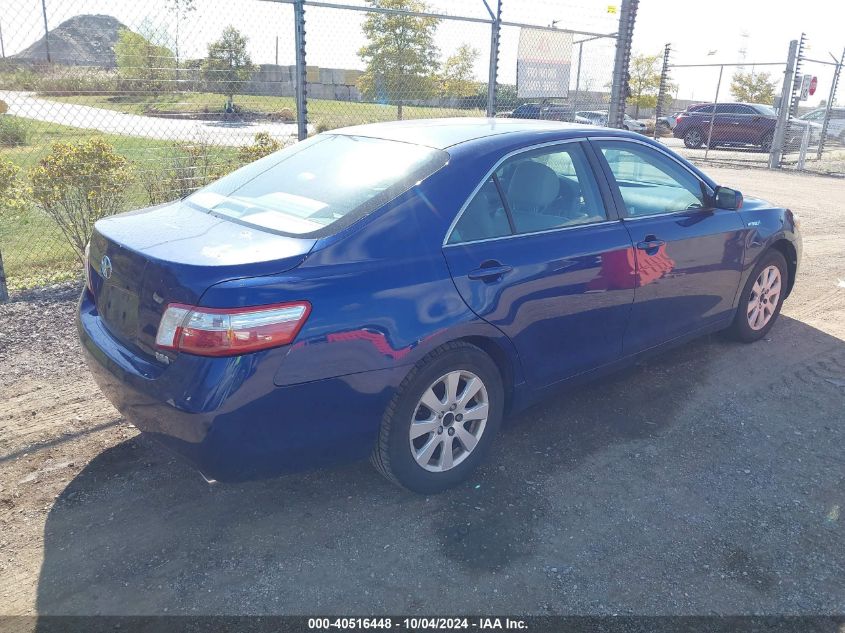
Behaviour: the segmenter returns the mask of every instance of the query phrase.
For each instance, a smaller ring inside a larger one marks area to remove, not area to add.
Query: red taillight
[[[310,313],[310,303],[303,301],[245,308],[221,309],[200,307],[170,303],[162,316],[156,338],[157,347],[205,356],[232,356],[284,345],[293,341]]]

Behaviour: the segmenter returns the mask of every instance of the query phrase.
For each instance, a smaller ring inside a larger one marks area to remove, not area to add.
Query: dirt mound
[[[57,27],[49,31],[49,40],[50,60],[54,63],[112,68],[116,66],[114,47],[118,39],[119,30],[127,27],[114,17],[106,15],[77,15],[63,22]],[[24,50],[12,56],[14,59],[31,62],[47,62],[47,46],[44,36]]]

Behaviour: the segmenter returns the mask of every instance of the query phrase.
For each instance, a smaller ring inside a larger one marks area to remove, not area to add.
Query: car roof
[[[441,149],[464,143],[496,136],[524,134],[529,136],[541,132],[570,132],[569,136],[586,136],[590,131],[597,130],[607,132],[605,128],[592,127],[579,124],[529,119],[455,117],[451,118],[405,120],[352,126],[333,130],[327,133],[360,136],[411,143]]]

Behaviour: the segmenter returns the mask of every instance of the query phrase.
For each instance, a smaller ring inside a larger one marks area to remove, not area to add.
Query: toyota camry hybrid
[[[752,342],[768,334],[793,286],[802,247],[792,212],[723,186],[662,145],[630,132],[551,122],[505,119],[447,119],[361,125],[320,134],[243,167],[179,201],[99,220],[90,242],[78,326],[88,363],[101,389],[130,422],[187,458],[209,479],[234,481],[368,457],[391,480],[421,493],[437,492],[461,481],[486,457],[505,416],[551,393],[706,333],[727,329],[739,341]]]

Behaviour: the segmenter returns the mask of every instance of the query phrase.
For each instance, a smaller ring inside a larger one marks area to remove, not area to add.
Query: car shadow
[[[60,494],[46,519],[43,562],[37,589],[37,614],[175,614],[429,611],[447,586],[462,610],[482,612],[487,599],[465,584],[467,578],[485,578],[503,594],[511,590],[509,576],[517,565],[528,578],[546,574],[540,555],[549,538],[561,538],[556,497],[578,496],[579,502],[588,504],[605,490],[630,485],[627,474],[604,475],[595,462],[620,452],[657,456],[670,435],[687,433],[690,413],[714,399],[729,399],[743,379],[761,366],[797,364],[832,351],[845,359],[845,342],[798,321],[783,317],[766,340],[746,347],[714,334],[592,384],[556,396],[517,415],[504,430],[486,464],[465,485],[430,498],[411,494],[386,482],[365,463],[247,483],[208,485],[190,468],[142,436],[103,450]],[[538,609],[530,584],[516,587],[529,611]],[[628,569],[630,583],[640,582],[638,569]],[[772,386],[751,381],[751,391]]]

